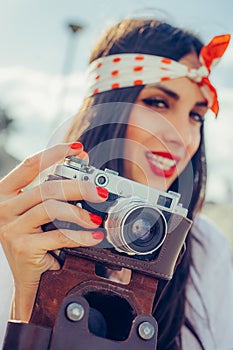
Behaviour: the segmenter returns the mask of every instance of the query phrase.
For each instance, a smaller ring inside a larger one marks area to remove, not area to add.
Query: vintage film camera
[[[102,243],[94,247],[86,248],[85,247],[72,249],[73,254],[86,256],[100,262],[107,263],[124,267],[138,269],[154,276],[164,276],[165,279],[171,279],[175,263],[187,231],[190,227],[191,223],[187,216],[187,211],[180,202],[180,194],[171,191],[167,192],[161,191],[122,177],[116,172],[109,169],[100,170],[90,165],[85,161],[75,156],[65,158],[64,163],[56,166],[54,174],[49,176],[47,180],[60,179],[70,179],[89,182],[97,186],[107,188],[109,192],[108,200],[99,204],[82,201],[72,203],[88,210],[102,217],[103,221],[102,227],[105,233],[105,238]],[[49,223],[43,226],[44,232],[55,228],[64,229],[72,229],[76,230],[81,229],[77,224],[56,220],[52,223]],[[58,255],[58,259],[62,262],[65,252],[69,252],[72,250],[64,248]]]
[[[71,202],[103,217],[102,229],[105,233],[105,239],[95,247],[64,248],[57,252],[51,252],[61,262],[62,268],[57,271],[47,271],[42,275],[31,318],[29,323],[9,322],[3,350],[15,349],[19,350],[32,349],[61,350],[65,348],[69,350],[110,350],[156,350],[158,327],[154,313],[164,289],[172,277],[179,262],[184,242],[192,223],[187,217],[187,210],[181,206],[179,193],[160,191],[119,176],[116,172],[107,169],[103,171],[95,168],[79,158],[74,156],[65,158],[64,163],[56,166],[54,174],[48,176],[47,180],[70,179],[89,182],[108,189],[109,197],[105,202],[96,204],[84,201]],[[125,285],[96,272],[100,268],[121,272],[125,269],[131,273],[130,279]],[[73,223],[56,220],[43,226],[44,232],[55,228],[80,230],[79,226]]]

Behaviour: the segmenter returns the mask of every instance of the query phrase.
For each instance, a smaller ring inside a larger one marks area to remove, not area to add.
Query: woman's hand
[[[74,155],[81,155],[83,151],[82,145],[77,142],[70,145],[66,144],[57,145],[30,157],[23,162],[0,182],[0,239],[14,278],[15,290],[12,312],[12,317],[25,322],[29,321],[41,274],[47,270],[55,270],[60,268],[59,262],[47,251],[65,247],[90,246],[95,245],[103,239],[103,232],[96,230],[101,223],[101,218],[65,201],[84,199],[93,202],[103,202],[108,196],[107,190],[98,188],[93,185],[73,180],[58,180],[48,181],[34,187],[25,189],[38,175],[42,171],[67,156]],[[57,230],[43,232],[40,226],[55,219],[73,222],[89,230],[87,231]]]

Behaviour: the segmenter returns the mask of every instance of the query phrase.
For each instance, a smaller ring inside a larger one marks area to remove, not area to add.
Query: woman
[[[186,241],[187,249],[154,314],[159,324],[158,349],[214,349],[229,350],[233,348],[232,318],[233,274],[229,249],[224,240],[210,224],[196,217],[204,200],[206,176],[206,165],[203,133],[205,114],[210,108],[217,116],[218,108],[216,92],[208,77],[213,63],[223,55],[229,41],[228,35],[215,38],[209,46],[204,46],[198,38],[188,32],[154,20],[125,20],[107,31],[92,53],[88,79],[88,93],[80,112],[70,128],[66,141],[73,143],[56,146],[30,158],[0,183],[1,203],[1,241],[14,277],[15,289],[12,317],[25,321],[29,320],[41,273],[49,269],[59,269],[59,263],[46,251],[63,247],[94,245],[103,239],[102,231],[91,233],[101,224],[102,219],[79,208],[71,208],[61,200],[86,199],[95,202],[107,200],[108,192],[73,181],[48,182],[22,193],[23,188],[29,184],[38,173],[66,155],[84,155],[82,143],[90,158],[90,163],[99,168],[107,167],[117,171],[123,176],[161,190],[172,190],[181,194],[181,201],[188,210],[188,217],[195,221]],[[76,222],[90,231],[42,232],[41,225],[54,218]],[[224,271],[228,273],[228,278],[224,279]],[[210,289],[215,287],[215,293]]]

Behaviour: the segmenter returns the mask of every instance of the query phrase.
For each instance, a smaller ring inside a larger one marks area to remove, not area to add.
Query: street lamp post
[[[68,43],[65,55],[65,58],[63,68],[63,75],[66,75],[72,71],[72,67],[74,62],[75,54],[75,40],[78,33],[84,28],[82,25],[74,23],[69,23],[68,26],[69,32],[70,34]]]
[[[83,25],[71,22],[72,23],[68,23],[69,35],[70,33],[69,38],[66,50],[65,51],[65,56],[62,71],[62,77],[64,78],[73,71],[72,70],[75,59],[75,48],[76,50],[75,40],[77,36],[78,33],[84,29]],[[59,95],[57,99],[57,109],[56,107],[57,112],[54,119],[52,127],[57,126],[60,122],[64,116],[64,108],[68,89],[66,81],[61,83],[62,84]]]

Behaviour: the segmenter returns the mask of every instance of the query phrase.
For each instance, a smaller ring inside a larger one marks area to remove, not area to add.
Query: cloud
[[[45,146],[53,127],[58,125],[63,119],[74,114],[77,110],[82,100],[85,89],[83,73],[76,73],[66,77],[50,75],[22,67],[15,67],[11,68],[0,68],[0,104],[7,108],[15,120],[15,130],[10,137],[7,145],[10,152],[17,157],[21,159],[30,154],[37,151]]]
[[[42,118],[50,119],[54,118],[54,114],[58,111],[58,100],[61,107],[66,111],[72,110],[72,108],[76,107],[81,100],[84,88],[84,74],[78,73],[66,77],[60,76],[53,76],[30,69],[22,67],[15,67],[11,68],[0,68],[0,86],[1,100],[8,104],[13,110],[17,105],[17,107],[14,111],[17,117],[28,117],[31,115],[32,111]],[[73,102],[70,107],[66,105],[61,105],[65,100],[67,91],[69,94],[69,102]]]

